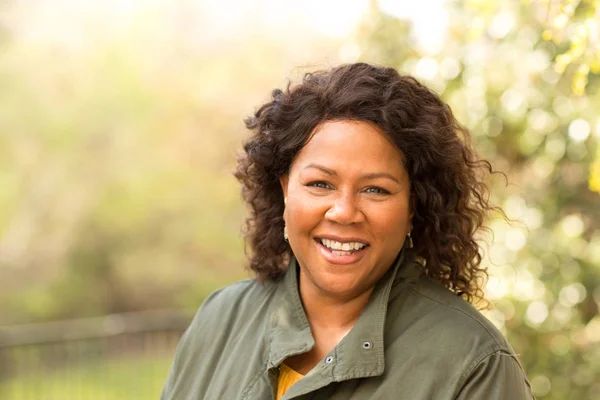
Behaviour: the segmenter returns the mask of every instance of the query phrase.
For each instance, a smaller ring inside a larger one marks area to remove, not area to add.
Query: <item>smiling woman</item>
[[[245,122],[254,135],[245,143],[236,174],[251,212],[245,233],[251,252],[249,265],[258,278],[231,285],[212,294],[204,303],[181,341],[162,399],[442,399],[532,399],[529,384],[514,351],[492,324],[468,303],[482,298],[481,279],[485,274],[474,235],[482,226],[486,213],[495,209],[487,200],[487,186],[480,180],[481,172],[491,172],[490,164],[477,158],[470,145],[468,132],[457,123],[447,105],[413,78],[399,74],[393,69],[358,63],[307,74],[301,83],[272,93],[274,97]]]

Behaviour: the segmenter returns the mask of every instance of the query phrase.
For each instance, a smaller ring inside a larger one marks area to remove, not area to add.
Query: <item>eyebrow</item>
[[[392,175],[388,173],[382,173],[371,173],[361,176],[361,179],[368,179],[387,178],[399,184],[400,183],[397,178]],[[318,164],[311,163],[303,169],[315,168],[331,176],[337,176],[337,174],[334,170],[330,169]]]

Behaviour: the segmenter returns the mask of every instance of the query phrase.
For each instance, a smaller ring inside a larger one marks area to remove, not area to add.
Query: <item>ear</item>
[[[287,174],[284,175],[279,178],[283,193],[283,196],[285,200],[287,197],[288,187],[289,179],[289,175]]]

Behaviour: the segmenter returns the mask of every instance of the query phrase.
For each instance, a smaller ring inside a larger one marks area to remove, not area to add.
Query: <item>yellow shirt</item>
[[[305,376],[301,374],[289,367],[283,362],[280,366],[280,372],[279,376],[278,381],[277,395],[276,400],[280,400],[290,387]]]

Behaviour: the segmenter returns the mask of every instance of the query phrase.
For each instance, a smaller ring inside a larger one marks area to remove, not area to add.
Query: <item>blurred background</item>
[[[392,66],[430,86],[450,104],[460,121],[471,129],[477,150],[508,177],[491,179],[493,198],[516,223],[489,220],[493,233],[483,251],[490,273],[486,293],[493,306],[485,314],[505,333],[522,360],[536,395],[542,399],[600,399],[600,0],[422,0],[415,2],[396,0],[306,0],[299,2],[268,0],[60,0],[7,0],[0,2],[0,399],[158,399],[179,337],[204,297],[216,288],[250,275],[244,268],[244,245],[239,231],[246,214],[232,170],[246,132],[242,120],[269,98],[270,91],[311,70],[359,60]]]

